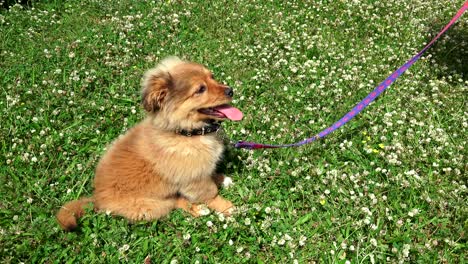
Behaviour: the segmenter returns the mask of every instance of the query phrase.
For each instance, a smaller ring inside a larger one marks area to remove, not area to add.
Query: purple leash
[[[468,8],[468,2],[467,0],[447,25],[433,38],[429,44],[428,44],[418,53],[402,66],[399,68],[382,82],[368,95],[349,112],[338,121],[329,127],[312,137],[292,144],[274,145],[240,141],[234,144],[235,148],[255,149],[268,148],[277,148],[296,147],[304,145],[326,136],[344,125],[358,114],[372,102],[383,92],[402,74],[418,60],[426,50],[430,48],[440,36],[446,32],[459,18]]]

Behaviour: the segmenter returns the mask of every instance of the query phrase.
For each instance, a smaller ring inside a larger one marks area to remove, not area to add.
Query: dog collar
[[[214,121],[199,129],[186,130],[184,129],[176,129],[175,132],[176,134],[185,136],[190,137],[194,136],[205,135],[211,133],[217,132],[221,126],[221,123],[217,121]]]

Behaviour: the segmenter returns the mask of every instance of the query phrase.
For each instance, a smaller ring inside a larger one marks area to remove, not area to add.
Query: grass
[[[25,6],[15,5],[0,11],[0,261],[4,263],[82,263],[119,262],[142,263],[145,259],[157,263],[269,263],[364,263],[375,262],[464,263],[467,259],[466,232],[468,228],[466,159],[468,62],[467,14],[418,62],[372,105],[343,128],[319,142],[301,148],[257,151],[229,149],[221,169],[235,180],[235,185],[220,192],[239,207],[239,212],[227,220],[214,214],[195,219],[177,210],[159,221],[130,224],[124,219],[90,212],[81,220],[78,232],[66,233],[60,230],[53,216],[66,201],[92,193],[93,170],[106,145],[142,118],[143,112],[139,104],[139,83],[143,72],[170,54],[208,65],[219,79],[235,87],[235,105],[246,114],[243,122],[223,124],[227,134],[233,140],[246,140],[269,143],[288,143],[308,137],[336,121],[390,73],[412,56],[440,30],[461,5],[463,1],[318,1],[103,1],[86,0],[82,1],[37,1]]]

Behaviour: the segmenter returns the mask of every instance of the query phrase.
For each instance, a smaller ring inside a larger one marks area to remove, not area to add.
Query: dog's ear
[[[144,108],[147,112],[156,112],[162,108],[164,101],[168,94],[172,81],[169,72],[158,71],[150,70],[145,74],[143,82],[142,99],[142,104]]]
[[[177,57],[171,56],[161,61],[155,68],[150,70],[146,72],[142,80],[142,104],[145,110],[149,112],[155,112],[159,110],[163,107],[165,99],[166,99],[173,84],[172,78],[170,74],[171,70],[178,65],[182,64],[184,62]]]

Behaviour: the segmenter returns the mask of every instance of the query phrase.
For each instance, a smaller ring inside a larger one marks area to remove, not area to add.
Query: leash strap
[[[440,36],[446,32],[459,18],[468,8],[468,2],[467,0],[451,20],[425,47],[402,66],[399,68],[382,82],[349,112],[331,126],[312,137],[296,143],[279,145],[274,145],[251,142],[240,141],[234,144],[235,148],[255,149],[268,148],[275,148],[298,147],[307,144],[324,137],[341,127],[357,115],[372,102],[382,93],[402,74],[418,60],[426,50],[430,48]]]

